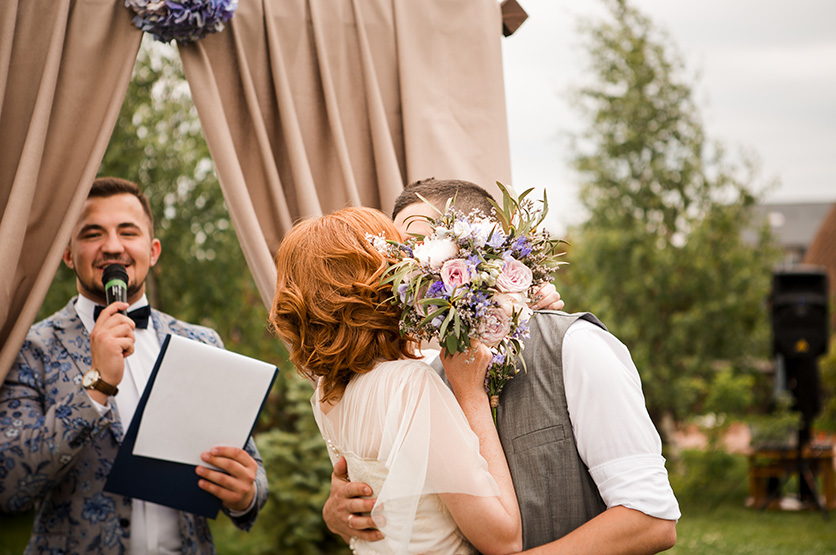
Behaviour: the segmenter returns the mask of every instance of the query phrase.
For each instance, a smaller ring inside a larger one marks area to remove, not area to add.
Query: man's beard
[[[104,299],[107,297],[103,283],[99,280],[95,280],[91,283],[87,282],[80,277],[78,271],[74,270],[77,279],[82,285],[84,289],[98,297]],[[127,298],[130,298],[137,294],[142,288],[144,281],[142,282],[129,282],[127,289]]]

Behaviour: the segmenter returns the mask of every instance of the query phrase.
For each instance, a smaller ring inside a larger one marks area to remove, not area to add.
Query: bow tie
[[[151,312],[150,305],[145,305],[127,313],[127,316],[133,320],[137,328],[145,329],[148,327],[148,323]],[[94,308],[94,321],[97,320],[104,307],[97,305]]]

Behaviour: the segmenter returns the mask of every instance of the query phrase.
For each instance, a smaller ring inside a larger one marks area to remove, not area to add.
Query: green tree
[[[140,184],[150,200],[155,217],[155,232],[164,247],[159,261],[149,274],[147,292],[152,305],[181,319],[217,329],[228,349],[276,364],[282,369],[262,414],[255,438],[269,474],[270,498],[253,531],[248,535],[225,525],[222,518],[214,523],[220,553],[271,553],[289,551],[296,553],[334,553],[346,548],[343,542],[329,533],[319,513],[329,490],[331,467],[326,448],[313,419],[309,400],[313,389],[296,374],[280,341],[267,328],[267,313],[250,273],[231,222],[175,47],[145,39],[140,50],[128,90],[99,174],[128,178]],[[62,264],[38,316],[42,319],[62,307],[76,291],[74,274]]]
[[[750,212],[758,200],[752,184],[758,175],[756,165],[746,156],[742,165],[728,163],[721,147],[708,145],[683,62],[668,37],[625,0],[605,0],[610,20],[584,26],[594,81],[577,91],[577,103],[586,117],[588,130],[575,138],[573,161],[582,181],[581,199],[590,217],[571,233],[571,263],[564,297],[593,310],[630,349],[641,375],[649,410],[664,438],[670,434],[674,420],[697,413],[741,413],[751,404],[756,360],[769,357],[769,321],[765,303],[769,291],[771,270],[779,255],[766,229],[757,230],[754,242],[743,241],[744,231],[750,230]]]

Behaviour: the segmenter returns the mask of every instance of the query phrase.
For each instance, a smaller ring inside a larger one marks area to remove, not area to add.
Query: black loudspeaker
[[[828,346],[828,281],[826,269],[815,266],[799,266],[786,269],[778,270],[773,273],[773,288],[771,302],[771,309],[774,351],[788,359],[795,358],[816,358],[826,353]]]

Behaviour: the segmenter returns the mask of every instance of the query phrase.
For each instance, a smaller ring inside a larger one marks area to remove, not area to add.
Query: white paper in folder
[[[195,465],[208,465],[200,458],[202,453],[216,446],[231,446],[241,448],[245,445],[277,370],[275,366],[249,357],[181,337],[172,335],[165,350],[160,355],[156,377],[148,386],[152,388],[139,426],[133,451],[135,455]]]

